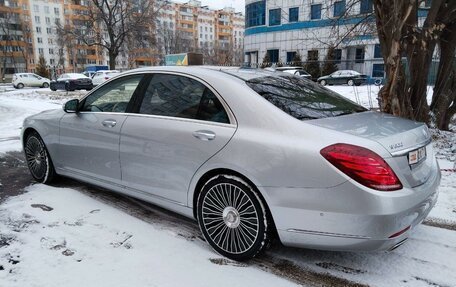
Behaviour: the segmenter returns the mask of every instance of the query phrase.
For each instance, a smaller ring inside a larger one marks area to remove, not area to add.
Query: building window
[[[372,13],[373,9],[372,0],[361,0],[360,3],[360,14],[363,14]]]
[[[265,25],[265,15],[266,11],[265,8],[266,6],[265,1],[259,1],[246,5],[246,11],[245,24],[246,28],[258,26]]]
[[[36,27],[36,31],[37,33],[41,33],[41,27]]]
[[[374,51],[374,58],[383,58],[381,50],[381,48],[380,44],[375,44]]]
[[[321,14],[322,4],[314,4],[316,5],[311,5],[311,20],[317,19],[321,19]]]
[[[334,56],[335,64],[339,64],[341,63],[342,55],[342,50],[340,49],[335,49],[334,52]]]
[[[46,14],[49,14],[50,13],[50,9],[49,6],[44,6],[44,10]]]
[[[295,51],[291,52],[287,52],[287,63],[289,63],[293,62],[294,57],[295,59],[296,53]]]
[[[59,15],[59,8],[57,7],[54,8],[54,13],[55,15]]]
[[[332,16],[336,17],[343,16],[345,13],[346,9],[346,5],[345,0],[343,1],[338,1],[334,2],[334,15]]]
[[[37,37],[37,43],[43,43],[42,40],[42,38],[41,37]]]
[[[355,59],[355,63],[364,63],[364,47],[360,48],[356,48]]]
[[[273,9],[269,10],[269,26],[273,26],[280,25],[281,23],[281,10],[280,8],[278,9]]]
[[[290,8],[289,11],[289,22],[297,22],[299,19],[299,7],[294,7],[296,8]]]
[[[372,75],[372,77],[379,77],[383,78],[384,76],[384,64],[373,64]]]
[[[269,54],[270,62],[273,63],[277,63],[279,60],[279,50],[277,49],[273,49],[275,50],[267,50],[268,56]]]
[[[429,8],[431,7],[432,1],[433,0],[425,0],[424,7]]]
[[[38,53],[41,55],[45,54],[44,53],[44,49],[42,48],[38,48]]]
[[[35,22],[38,24],[40,24],[40,17],[39,16],[35,16]]]
[[[307,60],[310,61],[317,61],[319,60],[318,51],[319,50],[310,50],[308,51]]]

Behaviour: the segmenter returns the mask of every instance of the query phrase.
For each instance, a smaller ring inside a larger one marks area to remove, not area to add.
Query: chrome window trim
[[[148,71],[137,71],[127,72],[123,74],[118,75],[108,80],[97,86],[93,89],[86,95],[80,99],[80,102],[84,101],[88,97],[93,93],[106,84],[110,82],[118,79],[123,77],[135,75],[140,74],[148,75],[161,74],[167,74],[187,77],[195,80],[199,82],[212,91],[217,98],[221,103],[225,110],[228,116],[230,122],[229,124],[219,123],[218,124],[226,125],[233,126],[231,125],[238,126],[237,120],[233,112],[223,97],[208,83],[202,79],[193,75],[187,73],[170,71],[155,70],[150,70]],[[197,120],[195,119],[179,118],[177,117],[165,116],[149,115],[137,113],[128,113],[131,115],[140,115],[158,117],[181,120],[184,119],[206,123],[217,123],[217,122]],[[101,113],[99,112],[79,112],[82,113]],[[125,113],[110,113],[113,114],[127,114]],[[106,113],[100,112],[103,114],[110,114]]]
[[[237,127],[237,125],[230,123],[228,123],[230,124],[211,121],[200,120],[196,119],[192,119],[180,117],[163,116],[155,115],[144,114],[134,113],[127,113],[105,112],[91,112],[86,111],[82,112],[79,112],[79,114],[89,114],[110,115],[123,115],[131,117],[143,117],[161,119],[175,121],[179,121],[195,123],[209,125],[226,127],[235,128]]]

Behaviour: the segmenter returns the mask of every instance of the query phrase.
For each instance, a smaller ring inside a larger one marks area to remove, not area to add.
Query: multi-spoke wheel
[[[216,251],[229,258],[240,261],[252,258],[264,249],[268,238],[267,211],[255,191],[246,183],[237,177],[220,175],[209,180],[204,186],[199,196],[197,209],[199,225],[205,238]]]
[[[43,183],[47,183],[51,181],[55,175],[55,171],[53,167],[52,162],[47,151],[45,146],[41,138],[36,132],[31,132],[27,137],[24,144],[24,150],[27,164],[33,178],[37,181]]]

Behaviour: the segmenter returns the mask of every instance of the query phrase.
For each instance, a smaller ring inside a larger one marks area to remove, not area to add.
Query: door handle
[[[215,139],[216,135],[214,132],[206,130],[200,130],[193,132],[193,136],[201,140],[205,141],[209,141]]]
[[[116,121],[114,120],[104,120],[102,123],[103,126],[112,128],[113,127],[116,125]]]

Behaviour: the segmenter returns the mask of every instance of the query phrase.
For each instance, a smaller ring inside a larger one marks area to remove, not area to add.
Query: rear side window
[[[187,77],[167,74],[155,74],[152,78],[144,96],[139,113],[144,114],[194,119],[224,123],[230,123],[227,114],[221,103],[211,90],[198,81]]]
[[[247,85],[264,98],[283,111],[297,119],[302,120],[317,119],[337,116],[366,111],[366,109],[347,99],[336,93],[322,87],[314,83],[304,79],[296,77],[283,75],[285,76],[269,76],[256,78],[246,81]]]

